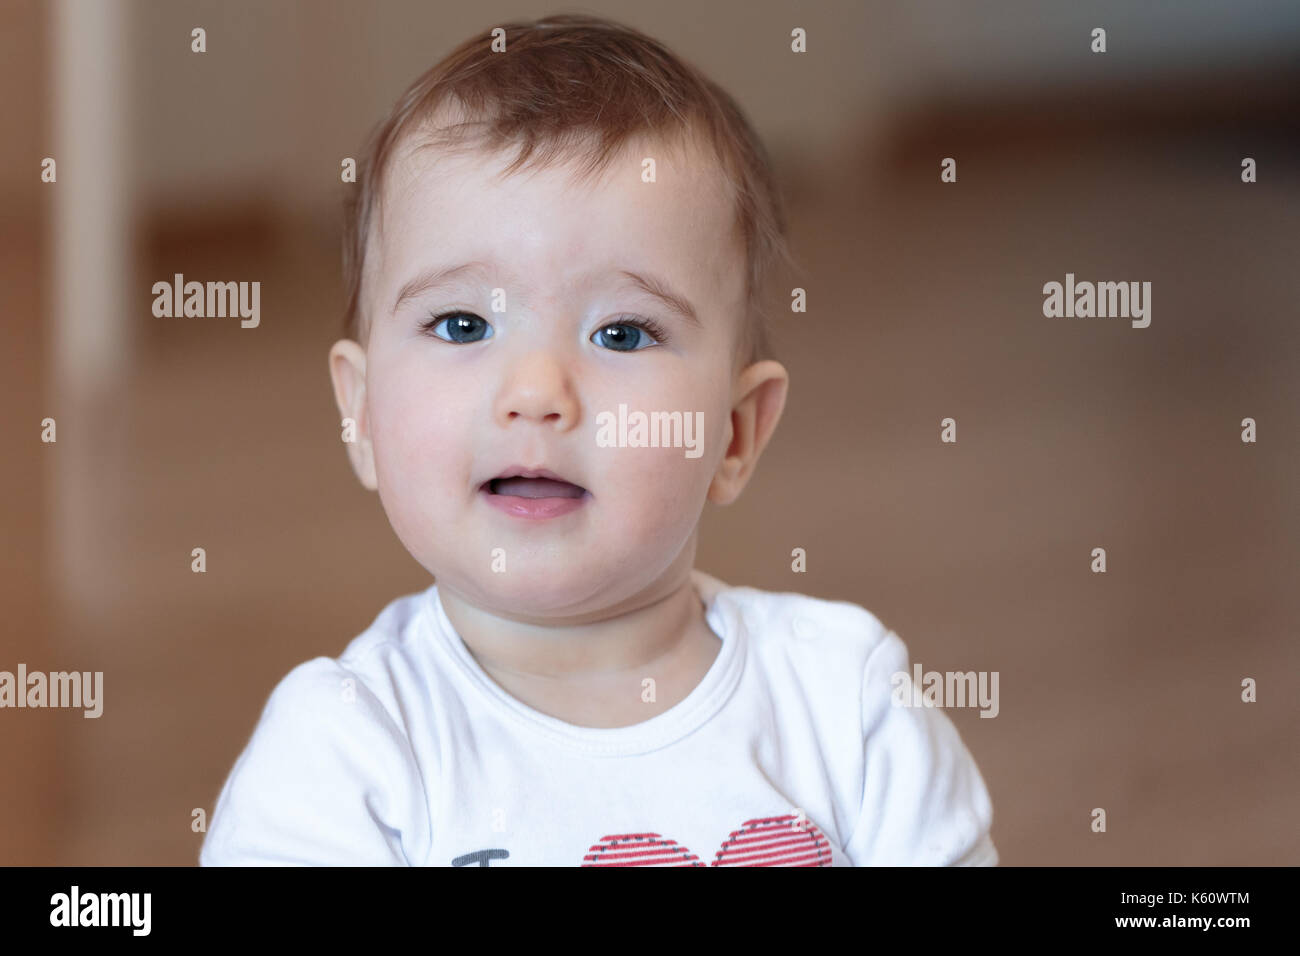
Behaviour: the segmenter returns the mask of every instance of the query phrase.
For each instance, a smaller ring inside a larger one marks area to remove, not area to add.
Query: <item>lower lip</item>
[[[590,497],[590,493],[586,491],[578,498],[556,497],[531,498],[494,494],[485,489],[479,493],[485,497],[489,505],[511,516],[532,519],[548,519],[568,514],[582,507]]]

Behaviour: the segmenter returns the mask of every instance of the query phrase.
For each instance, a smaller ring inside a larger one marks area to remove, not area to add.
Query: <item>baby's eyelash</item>
[[[606,328],[613,326],[629,326],[641,329],[650,335],[661,344],[666,344],[668,340],[667,332],[660,324],[651,319],[637,316],[624,316],[601,327]]]
[[[429,332],[443,320],[452,317],[459,315],[464,315],[474,317],[472,313],[468,313],[461,310],[452,310],[438,314],[432,314],[426,319],[421,322],[419,327],[422,331]]]

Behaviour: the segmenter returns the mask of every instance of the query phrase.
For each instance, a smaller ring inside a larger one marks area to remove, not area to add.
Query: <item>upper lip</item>
[[[482,483],[481,488],[490,489],[491,482],[503,478],[517,477],[528,478],[542,478],[569,483],[579,487],[584,487],[548,469],[542,468],[530,468],[520,465],[509,465]]]

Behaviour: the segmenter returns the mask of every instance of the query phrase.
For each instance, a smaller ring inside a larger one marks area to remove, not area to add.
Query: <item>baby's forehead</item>
[[[537,143],[521,161],[519,144],[490,147],[470,140],[452,145],[417,130],[406,133],[393,149],[384,177],[383,206],[386,210],[416,193],[454,196],[468,189],[483,190],[524,191],[533,183],[545,188],[561,187],[572,195],[605,191],[614,185],[648,187],[643,192],[657,191],[690,199],[701,212],[735,212],[728,181],[715,154],[695,135],[667,137],[648,134],[633,135],[606,148],[590,134],[557,147],[554,143]]]
[[[717,285],[723,295],[735,272],[739,238],[735,210],[725,176],[707,149],[690,140],[673,141],[644,136],[629,138],[610,154],[605,165],[593,165],[594,142],[587,149],[510,169],[518,147],[491,150],[469,144],[450,148],[413,133],[395,147],[385,178],[380,235],[372,231],[372,248],[385,270],[412,268],[416,260],[437,259],[440,251],[494,244],[519,259],[545,244],[550,254],[563,261],[566,250],[580,255],[627,250],[694,274],[697,285]]]

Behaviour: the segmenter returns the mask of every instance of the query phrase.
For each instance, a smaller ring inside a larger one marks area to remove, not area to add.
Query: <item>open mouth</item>
[[[546,469],[526,469],[512,465],[496,477],[484,482],[479,489],[488,503],[504,513],[522,518],[553,518],[568,514],[581,507],[592,496],[586,489]]]
[[[541,477],[534,478],[515,476],[492,479],[484,485],[489,494],[533,499],[548,498],[579,498],[585,493],[585,489],[567,481]]]

